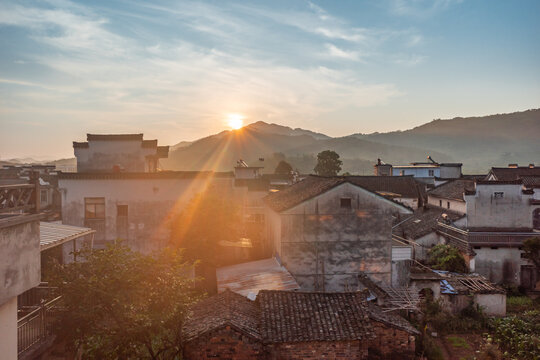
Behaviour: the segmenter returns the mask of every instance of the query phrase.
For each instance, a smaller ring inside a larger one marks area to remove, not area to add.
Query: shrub
[[[498,319],[494,319],[491,324],[493,332],[494,339],[512,358],[519,359],[540,359],[540,310],[525,311],[522,315],[516,315]]]
[[[436,269],[461,273],[468,273],[468,269],[464,258],[461,254],[458,249],[450,245],[438,244],[429,250],[428,255],[428,264]]]

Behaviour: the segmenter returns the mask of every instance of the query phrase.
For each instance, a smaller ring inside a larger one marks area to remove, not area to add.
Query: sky
[[[514,112],[540,107],[540,1],[458,0],[302,1],[298,0],[246,1],[70,1],[66,0],[0,1],[0,159],[30,156],[49,159],[73,156],[72,141],[84,141],[87,133],[144,133],[147,139],[157,138],[162,146],[199,138],[228,129],[227,118],[234,114],[248,124],[259,120],[318,131],[332,136],[408,129],[435,119]]]

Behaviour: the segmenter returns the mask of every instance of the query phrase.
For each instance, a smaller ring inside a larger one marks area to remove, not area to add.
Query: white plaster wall
[[[413,175],[415,177],[429,178],[436,177],[440,177],[440,168],[436,167],[404,167],[394,166],[392,170],[392,176],[401,176],[401,172],[403,171],[403,176],[409,175]],[[429,170],[433,170],[434,174],[429,176]]]
[[[450,178],[460,178],[462,174],[461,171],[461,167],[455,166],[447,166],[441,165],[440,168],[440,177],[443,178],[449,179]]]
[[[501,317],[506,315],[506,294],[475,294],[474,299],[475,303],[479,305],[483,309],[485,314],[491,316],[501,316]]]
[[[532,228],[533,224],[533,210],[540,206],[534,206],[530,204],[531,195],[522,194],[522,186],[518,184],[512,185],[499,184],[493,185],[485,185],[477,184],[476,189],[476,195],[466,195],[467,221],[468,228],[481,227],[520,228]],[[494,192],[504,192],[503,198],[494,198]]]
[[[15,296],[0,306],[0,358],[8,360],[17,360],[17,297]]]
[[[522,251],[517,248],[498,247],[496,250],[489,247],[481,247],[480,249],[474,248],[475,255],[475,272],[486,277],[491,281],[498,284],[507,283],[511,283],[516,285],[520,285],[520,279],[521,265],[526,265],[527,261],[521,258]]]
[[[117,205],[128,205],[129,241],[133,248],[144,252],[151,251],[154,247],[163,245],[170,237],[168,218],[170,215],[181,211],[195,195],[207,189],[215,190],[225,195],[233,192],[233,177],[216,177],[202,176],[193,178],[153,178],[121,179],[59,179],[59,187],[62,194],[62,203],[63,223],[68,225],[85,226],[84,201],[85,197],[105,197],[105,221],[106,225],[105,240],[114,241],[117,237],[116,223],[117,211]]]
[[[437,207],[445,209],[448,209],[447,204],[449,201],[450,205],[449,211],[450,210],[463,214],[466,214],[467,209],[467,205],[465,201],[463,201],[451,200],[431,195],[428,194],[428,204]],[[442,207],[439,205],[441,200],[442,202]]]
[[[34,216],[33,219],[29,219],[25,216],[20,216],[22,223],[2,227],[0,221],[0,305],[5,302],[29,289],[39,285],[41,273],[40,264],[41,266],[39,235],[39,219]]]

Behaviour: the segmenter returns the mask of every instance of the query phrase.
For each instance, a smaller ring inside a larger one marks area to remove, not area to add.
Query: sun
[[[227,122],[228,126],[234,130],[237,130],[243,127],[243,122],[244,116],[240,114],[229,114],[227,117]]]

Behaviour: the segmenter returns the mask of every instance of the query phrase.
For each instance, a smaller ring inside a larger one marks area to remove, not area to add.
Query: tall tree
[[[314,169],[315,173],[322,176],[336,176],[341,170],[342,161],[340,160],[340,156],[334,151],[328,150],[320,152],[317,156],[317,163]]]
[[[59,338],[65,340],[75,352],[80,351],[84,359],[119,359],[136,358],[159,359],[172,359],[181,357],[182,327],[187,315],[187,308],[199,299],[201,295],[193,288],[192,265],[184,261],[181,252],[169,250],[164,251],[152,256],[133,252],[128,248],[121,244],[101,250],[82,249],[77,255],[86,261],[56,266],[51,277],[51,285],[58,287],[59,292],[63,297],[64,312],[60,312]]]
[[[278,164],[276,168],[274,173],[277,174],[287,174],[287,175],[291,174],[291,173],[293,169],[291,165],[287,162],[283,160],[281,160]]]

